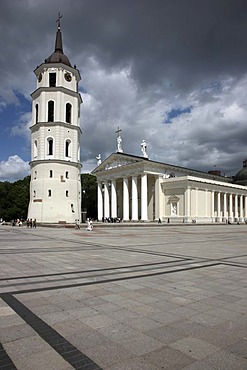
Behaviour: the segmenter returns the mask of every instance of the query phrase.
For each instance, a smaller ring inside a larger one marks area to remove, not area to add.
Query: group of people
[[[87,221],[87,225],[86,230],[89,231],[93,231],[93,225],[92,220],[88,218]],[[75,227],[78,231],[80,228],[80,221],[81,220],[77,219],[75,221]]]
[[[16,220],[12,220],[11,223],[12,226],[20,226],[18,227],[22,226],[22,225],[24,221],[21,219],[14,219]]]
[[[37,225],[36,220],[37,219],[31,220],[33,219],[27,219],[27,223],[26,221],[27,225],[27,227],[30,228],[36,228]]]
[[[121,221],[122,220],[118,217],[113,217],[115,218],[111,217],[102,217],[102,222],[105,223],[103,222],[114,223],[120,223]]]

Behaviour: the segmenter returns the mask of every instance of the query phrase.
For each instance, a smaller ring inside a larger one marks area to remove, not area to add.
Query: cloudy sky
[[[30,147],[31,93],[36,89],[36,79],[33,70],[45,60],[54,50],[57,13],[63,14],[61,23],[63,38],[64,53],[68,56],[72,65],[76,64],[81,73],[80,91],[84,102],[81,109],[81,126],[83,133],[81,141],[81,160],[83,164],[83,172],[90,172],[96,165],[96,156],[100,153],[103,159],[117,150],[115,130],[120,126],[124,152],[130,154],[141,155],[140,145],[142,140],[147,140],[149,159],[206,171],[216,169],[227,175],[234,175],[242,166],[242,162],[247,156],[247,0],[48,0],[0,0],[0,7],[0,150],[0,181],[22,179],[29,173]]]

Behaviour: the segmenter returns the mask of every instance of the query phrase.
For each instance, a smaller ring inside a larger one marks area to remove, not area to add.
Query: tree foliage
[[[29,190],[30,186],[30,176],[26,176],[23,180],[19,180],[13,183],[7,182],[0,182],[0,217],[6,221],[10,221],[14,219],[27,219],[28,208],[30,196]],[[82,187],[81,191],[82,197],[82,211],[86,212],[86,217],[97,219],[97,186],[96,177],[92,175],[88,174],[81,174],[81,183]]]
[[[81,176],[82,196],[82,211],[86,212],[86,217],[88,218],[97,219],[97,184],[96,177],[90,174],[82,174]]]
[[[0,182],[0,218],[4,219],[5,221],[9,221],[13,219],[26,219],[28,210],[29,200],[29,192],[30,176],[26,176],[23,180],[19,180],[13,183],[7,182]]]

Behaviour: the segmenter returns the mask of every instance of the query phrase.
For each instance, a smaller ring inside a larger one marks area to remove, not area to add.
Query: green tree
[[[82,197],[82,212],[86,212],[86,218],[98,219],[97,218],[97,184],[96,177],[90,174],[81,174]]]
[[[6,221],[10,221],[10,220],[19,218],[20,219],[26,219],[28,210],[29,196],[30,176],[26,176],[23,180],[19,180],[13,183],[7,182],[0,182],[0,218],[2,218]]]

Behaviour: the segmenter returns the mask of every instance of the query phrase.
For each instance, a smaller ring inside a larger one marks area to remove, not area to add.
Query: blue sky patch
[[[167,115],[166,119],[163,120],[163,123],[167,124],[172,123],[172,120],[177,117],[181,115],[182,114],[186,113],[190,113],[192,109],[192,107],[189,107],[185,108],[182,109],[180,108],[175,108],[171,109],[171,111],[167,113]]]

